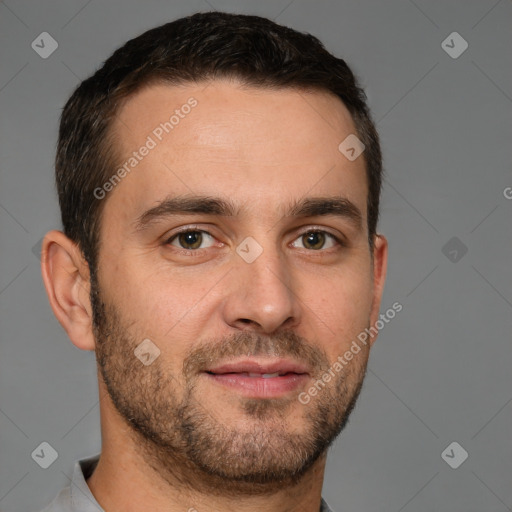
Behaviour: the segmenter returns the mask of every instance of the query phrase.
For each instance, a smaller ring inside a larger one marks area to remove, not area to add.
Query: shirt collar
[[[93,496],[87,484],[86,480],[90,477],[98,462],[100,454],[95,455],[95,456],[75,462],[71,485],[71,509],[73,512],[77,511],[84,512],[104,512],[104,511]]]

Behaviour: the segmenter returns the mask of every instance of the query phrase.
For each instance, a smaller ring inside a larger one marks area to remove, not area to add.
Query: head
[[[146,32],[118,49],[93,76],[79,84],[62,113],[56,162],[56,175],[64,233],[48,233],[43,246],[43,275],[53,309],[76,346],[96,351],[101,385],[107,391],[110,407],[107,413],[124,421],[140,454],[160,475],[186,471],[214,487],[222,482],[238,492],[256,487],[266,490],[299,480],[324,453],[345,425],[361,389],[372,339],[341,370],[333,371],[333,363],[348,350],[358,334],[377,320],[384,282],[387,250],[385,238],[377,234],[382,168],[379,140],[361,89],[346,62],[329,54],[317,39],[258,17],[214,12],[190,16]],[[365,148],[357,159],[349,159],[337,148],[347,137],[355,135]],[[307,403],[298,397],[328,372],[332,376]]]

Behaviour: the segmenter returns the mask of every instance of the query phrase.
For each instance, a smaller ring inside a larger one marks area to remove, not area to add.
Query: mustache
[[[241,331],[218,340],[206,341],[192,351],[185,358],[183,364],[183,373],[187,378],[204,371],[213,364],[223,360],[244,356],[249,357],[260,356],[290,358],[298,362],[306,364],[311,370],[312,375],[320,373],[330,366],[327,355],[323,349],[310,343],[304,338],[292,331],[283,331],[273,335],[264,335],[252,332]]]

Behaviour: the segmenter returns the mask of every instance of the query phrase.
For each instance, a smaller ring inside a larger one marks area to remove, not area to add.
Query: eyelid
[[[188,226],[183,226],[174,230],[173,230],[171,234],[167,233],[162,237],[165,241],[168,241],[180,234],[185,233],[190,231],[194,232],[196,231],[201,232],[205,232],[211,235],[211,233],[204,229],[203,229],[198,225],[186,225]]]
[[[340,245],[346,245],[345,237],[341,234],[336,234],[327,229],[323,226],[309,226],[300,231],[298,237],[299,237],[307,233],[314,232],[320,232],[330,236]]]

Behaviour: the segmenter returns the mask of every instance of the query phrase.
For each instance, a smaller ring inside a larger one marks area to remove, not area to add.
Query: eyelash
[[[341,247],[346,247],[346,244],[336,236],[325,230],[317,228],[310,228],[303,231],[293,240],[294,242],[301,237],[307,234],[314,233],[322,233],[334,241],[338,247],[317,250],[302,248],[298,248],[317,255],[339,249]],[[188,227],[175,233],[164,242],[164,246],[168,246],[180,235],[190,233],[203,233],[208,235],[213,238],[215,238],[210,232],[198,228]],[[174,250],[178,251],[187,256],[193,256],[201,254],[204,251],[209,249],[211,247],[200,249],[185,249],[172,246]]]

